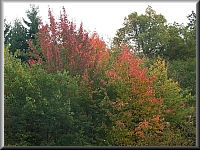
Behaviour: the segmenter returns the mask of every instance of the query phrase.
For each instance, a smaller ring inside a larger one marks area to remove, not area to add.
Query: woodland
[[[187,17],[187,24],[169,23],[162,14],[158,14],[149,5],[142,15],[134,11],[122,20],[123,26],[117,30],[109,47],[96,32],[88,32],[83,27],[84,22],[79,25],[69,19],[64,6],[59,16],[54,16],[51,9],[47,10],[49,23],[45,24],[38,14],[40,8],[32,5],[26,12],[27,18],[15,19],[12,24],[4,19],[4,140],[5,146],[196,146],[196,15],[193,10]]]

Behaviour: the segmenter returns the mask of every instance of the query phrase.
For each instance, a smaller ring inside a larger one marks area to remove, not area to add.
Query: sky
[[[145,13],[145,9],[146,9],[148,5],[152,6],[153,10],[155,10],[157,14],[161,14],[164,15],[168,23],[173,23],[174,21],[185,24],[188,22],[187,17],[192,11],[196,11],[196,5],[197,1],[183,2],[137,2],[105,2],[64,2],[60,2],[48,3],[44,1],[39,3],[19,2],[3,2],[3,15],[8,22],[12,22],[15,18],[21,19],[22,17],[26,18],[26,10],[30,9],[30,4],[34,4],[39,7],[39,15],[42,19],[44,23],[48,23],[48,8],[51,9],[56,19],[58,19],[60,12],[64,6],[67,14],[70,21],[74,21],[78,28],[81,22],[82,22],[85,30],[89,32],[97,32],[103,39],[108,45],[115,35],[117,30],[123,26],[123,22],[125,17],[134,12],[136,12],[140,15]]]

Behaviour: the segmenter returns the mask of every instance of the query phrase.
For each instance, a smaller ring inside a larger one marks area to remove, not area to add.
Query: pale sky
[[[161,14],[164,15],[168,23],[172,23],[175,21],[179,23],[184,23],[184,24],[188,21],[186,16],[190,15],[193,9],[196,13],[196,5],[197,1],[183,2],[136,2],[92,2],[58,2],[52,3],[42,2],[38,3],[20,2],[3,2],[3,15],[6,20],[10,22],[17,18],[20,19],[23,17],[26,18],[26,13],[24,12],[30,8],[30,4],[34,4],[39,7],[39,15],[41,16],[44,23],[48,23],[48,8],[51,8],[53,11],[53,15],[58,19],[60,12],[64,6],[67,14],[70,21],[73,20],[78,28],[82,20],[84,29],[90,32],[94,32],[95,31],[103,38],[106,43],[110,43],[110,40],[115,36],[117,29],[121,28],[125,17],[129,15],[130,13],[135,12],[139,14],[144,14],[146,9],[148,5],[152,6],[153,10],[155,10],[157,14]]]

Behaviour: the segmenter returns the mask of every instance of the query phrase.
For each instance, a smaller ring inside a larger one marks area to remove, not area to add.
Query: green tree
[[[174,81],[178,81],[179,84],[182,89],[186,89],[192,92],[192,95],[195,95],[196,93],[196,58],[189,58],[186,60],[173,60],[169,62],[168,63],[168,76],[174,80]],[[195,105],[195,100],[194,103]]]
[[[188,52],[188,56],[192,58],[195,58],[196,56],[196,15],[193,10],[192,13],[189,15],[187,17],[189,21],[189,22],[186,27],[185,30],[185,34],[184,36],[185,42],[187,46]]]
[[[153,10],[151,6],[148,6],[144,14],[138,15],[137,12],[132,13],[125,18],[123,27],[118,30],[115,38],[114,36],[113,44],[118,46],[124,43],[128,45],[131,50],[134,50],[139,53],[143,54],[148,57],[155,57],[160,56],[170,60],[179,59],[186,59],[190,57],[195,57],[195,46],[196,42],[195,38],[196,28],[196,16],[194,12],[188,16],[189,23],[185,27],[183,24],[179,24],[175,22],[172,24],[168,24],[164,16],[160,14],[158,14]]]
[[[168,25],[167,28],[167,35],[168,39],[165,44],[164,42],[165,51],[163,51],[163,54],[164,58],[171,60],[178,59],[183,59],[187,57],[188,56],[187,47],[184,40],[183,35],[183,31],[184,27],[181,25],[175,22],[171,25]]]
[[[188,27],[190,31],[193,31],[193,36],[196,37],[196,15],[194,11],[192,11],[191,14],[190,13],[187,17],[189,21],[187,24],[187,28]]]
[[[128,18],[125,18],[124,25],[124,27],[120,28],[117,32],[116,36],[114,39],[114,44],[121,45],[119,44],[124,43],[128,44],[130,48],[137,51],[138,52],[142,52],[146,55],[150,56],[161,55],[165,49],[164,44],[167,40],[166,20],[164,16],[160,14],[156,14],[156,13],[152,8],[151,6],[148,6],[145,12],[145,14],[139,15],[135,12],[128,15]]]
[[[11,27],[11,24],[6,22],[6,19],[4,19],[4,44],[8,44],[9,36],[10,36],[9,32]]]
[[[23,22],[27,25],[28,29],[27,27],[28,33],[28,39],[34,40],[35,38],[36,40],[36,33],[40,30],[38,29],[40,18],[38,15],[39,11],[39,7],[34,6],[36,5],[31,5],[30,8],[30,10],[28,10],[27,9],[26,14],[28,18],[28,21],[23,18]]]
[[[167,58],[171,60],[186,60],[189,58],[195,58],[196,56],[196,15],[192,10],[192,12],[191,14],[187,16],[189,22],[188,22],[186,26],[185,26],[182,24],[175,23],[172,25],[168,25],[168,40],[166,44],[166,50],[164,53],[165,58]]]
[[[30,68],[27,64],[23,64],[20,60],[15,58],[8,52],[8,48],[5,46],[5,62],[4,71],[5,89],[4,93],[5,113],[5,145],[37,146],[48,145],[59,145],[59,142],[62,138],[64,136],[72,137],[73,133],[73,113],[71,107],[71,101],[77,101],[78,97],[78,88],[77,84],[76,79],[72,79],[67,72],[59,72],[56,74],[50,74],[43,70],[39,64],[35,65]],[[73,145],[75,138],[74,137],[70,140],[72,141],[68,141],[64,144],[69,145]]]
[[[30,21],[27,21],[23,19],[23,21],[26,25],[26,26],[19,20],[17,19],[14,21],[14,25],[12,26],[4,21],[4,28],[5,26],[4,33],[4,43],[9,45],[10,48],[9,49],[12,54],[13,54],[17,51],[17,55],[15,55],[23,61],[23,62],[27,62],[27,61],[29,58],[29,52],[31,51],[29,47],[28,42],[31,39],[35,45],[36,43],[36,34],[38,31],[39,18],[38,14],[39,8],[32,5],[30,10],[29,11],[28,9],[26,13],[29,20]]]
[[[27,34],[27,30],[23,25],[21,21],[16,19],[14,22],[14,26],[12,26],[8,34],[9,34],[8,42],[9,46],[9,49],[12,54],[14,54],[18,49],[18,53],[17,57],[21,59],[22,61],[26,61],[28,58],[28,52],[27,52],[29,45],[28,47],[27,39],[28,41]]]

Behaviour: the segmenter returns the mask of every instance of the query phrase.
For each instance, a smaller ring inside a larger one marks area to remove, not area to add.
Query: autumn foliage
[[[182,140],[184,136],[182,132],[186,125],[182,121],[188,120],[190,113],[186,110],[187,102],[191,97],[187,94],[183,95],[181,89],[176,82],[168,78],[165,61],[160,58],[149,67],[145,67],[144,63],[145,59],[140,57],[129,49],[125,44],[121,44],[118,48],[114,47],[108,49],[104,41],[95,33],[90,34],[83,29],[83,23],[77,30],[74,22],[69,21],[64,8],[57,22],[50,9],[48,13],[50,24],[44,24],[40,22],[35,44],[31,41],[28,42],[31,49],[28,69],[35,73],[26,73],[29,78],[23,77],[27,87],[31,85],[31,92],[34,86],[39,94],[39,98],[34,96],[34,94],[28,96],[38,100],[37,103],[31,102],[32,113],[37,112],[42,112],[37,115],[45,116],[39,104],[41,104],[48,108],[48,113],[52,113],[53,124],[59,127],[59,129],[46,129],[38,127],[38,130],[44,130],[47,139],[43,136],[36,135],[44,140],[47,144],[58,145],[105,145],[122,146],[169,145],[172,143],[175,145],[189,145],[186,140]],[[33,117],[31,121],[40,126]],[[43,82],[41,80],[48,77],[48,82]],[[47,127],[48,121],[41,120]],[[54,104],[54,99],[59,106],[58,109]],[[8,102],[9,107],[15,107],[9,101]],[[39,91],[40,89],[47,92],[48,94]],[[54,111],[58,112],[54,118]],[[170,139],[173,134],[173,143]],[[12,68],[7,64],[8,70]],[[42,75],[40,80],[38,80],[40,74]],[[59,85],[63,87],[55,88]],[[37,71],[37,67],[42,67],[38,70]],[[45,144],[37,142],[40,145]],[[65,120],[58,120],[60,118]]]
[[[28,61],[30,65],[31,65],[37,62],[42,62],[47,70],[51,72],[60,71],[65,69],[69,71],[71,75],[82,74],[82,75],[88,71],[88,68],[93,67],[96,65],[99,67],[103,60],[108,54],[105,43],[99,39],[98,35],[94,33],[90,38],[88,34],[83,28],[82,23],[77,31],[74,23],[69,21],[66,14],[64,7],[63,12],[60,16],[59,22],[56,22],[54,17],[50,9],[49,9],[48,13],[50,22],[50,25],[46,24],[45,26],[41,21],[39,28],[39,32],[37,34],[38,39],[39,51],[37,51],[30,40],[29,44],[33,52],[31,53],[32,59]]]
[[[163,102],[163,97],[156,97],[156,94],[154,82],[158,79],[153,75],[148,75],[146,68],[142,67],[141,66],[143,60],[136,57],[136,55],[132,54],[128,48],[122,45],[120,55],[119,53],[112,65],[112,69],[107,71],[105,73],[108,78],[108,86],[112,86],[115,90],[116,94],[115,98],[109,100],[112,110],[109,114],[113,123],[112,129],[113,130],[109,131],[110,135],[114,140],[114,143],[118,145],[135,145],[140,138],[144,139],[147,134],[152,134],[161,135],[165,126],[161,106]]]

